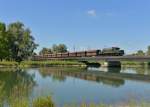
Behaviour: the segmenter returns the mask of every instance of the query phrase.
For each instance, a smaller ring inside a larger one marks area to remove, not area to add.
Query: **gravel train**
[[[120,50],[120,48],[118,47],[113,47],[109,48],[105,48],[101,50],[95,50],[85,51],[73,52],[59,53],[53,54],[49,54],[37,55],[33,56],[33,60],[45,60],[57,58],[61,58],[74,57],[88,57],[103,56],[123,56],[124,54],[124,50]]]

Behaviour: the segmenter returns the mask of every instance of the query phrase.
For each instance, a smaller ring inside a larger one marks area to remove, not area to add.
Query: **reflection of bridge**
[[[70,69],[71,70],[66,70],[54,68],[50,68],[52,69],[42,69],[42,73],[48,75],[46,74],[53,75],[54,75],[61,78],[61,77],[68,76],[69,76],[82,79],[84,80],[93,81],[109,85],[117,87],[124,84],[125,81],[123,81],[127,79],[130,80],[141,81],[146,82],[150,82],[150,75],[146,75],[134,74],[123,73],[119,73],[120,69],[114,69],[114,72],[112,68],[111,70],[112,72],[107,71],[109,72],[95,71],[73,71]],[[117,73],[113,73],[115,72],[117,71]]]
[[[59,82],[61,80],[64,81],[64,79],[62,80],[62,78],[67,78],[65,77],[67,76],[72,77],[79,78],[83,80],[86,80],[95,82],[100,83],[111,86],[116,87],[118,87],[124,84],[124,80],[120,78],[113,78],[109,76],[105,76],[101,75],[103,76],[99,75],[95,75],[95,74],[91,72],[91,73],[86,72],[88,71],[67,71],[55,68],[54,69],[50,68],[51,69],[42,69],[42,74],[44,75],[48,75],[52,76],[56,81],[56,77],[55,79],[56,76]]]

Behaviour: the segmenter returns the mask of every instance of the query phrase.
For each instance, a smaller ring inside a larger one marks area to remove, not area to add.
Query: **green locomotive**
[[[124,50],[120,50],[120,48],[118,47],[112,47],[110,48],[105,48],[101,51],[99,55],[106,56],[123,56],[124,54]]]

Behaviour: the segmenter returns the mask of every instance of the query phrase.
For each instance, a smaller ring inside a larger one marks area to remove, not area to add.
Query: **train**
[[[98,49],[98,50],[81,51],[75,52],[70,52],[60,53],[50,54],[36,55],[33,56],[33,60],[45,60],[59,58],[75,57],[89,57],[104,56],[123,56],[124,54],[124,50],[122,50],[118,47],[112,47],[110,48],[105,48],[101,50]]]

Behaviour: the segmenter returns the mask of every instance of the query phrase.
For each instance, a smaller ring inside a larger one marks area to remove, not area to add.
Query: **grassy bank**
[[[150,65],[150,63],[148,62],[142,62],[128,61],[121,61],[122,68],[123,67],[146,67]]]
[[[55,60],[51,61],[25,61],[21,62],[20,66],[17,62],[11,61],[1,61],[0,63],[0,67],[19,67],[17,66],[24,67],[46,67],[61,66],[75,66],[82,67],[86,67],[86,64],[81,62],[75,61],[62,61]],[[121,61],[121,66],[124,67],[145,67],[150,66],[150,62],[143,62],[127,61]],[[97,62],[101,64],[104,62]]]
[[[31,102],[26,99],[16,99],[16,98],[11,101],[10,99],[10,103],[8,105],[11,107],[57,107],[51,98],[52,97],[47,96],[49,97],[40,97],[32,100]],[[63,106],[61,107],[150,107],[150,103],[149,103],[142,101],[137,103],[137,102],[133,100],[132,102],[132,100],[126,103],[118,104],[110,105],[102,103],[97,104],[93,103],[87,103],[89,104],[82,102],[84,103],[78,104],[74,104],[76,103],[70,104],[66,104]],[[3,104],[0,105],[3,106]]]
[[[22,67],[45,67],[60,66],[76,66],[81,67],[85,67],[87,66],[83,63],[75,61],[25,61],[21,62],[20,66],[17,62],[11,61],[3,61],[1,62],[0,63],[0,67],[19,67],[17,66]]]
[[[0,61],[0,67],[14,67],[18,66],[18,63],[13,61]]]

